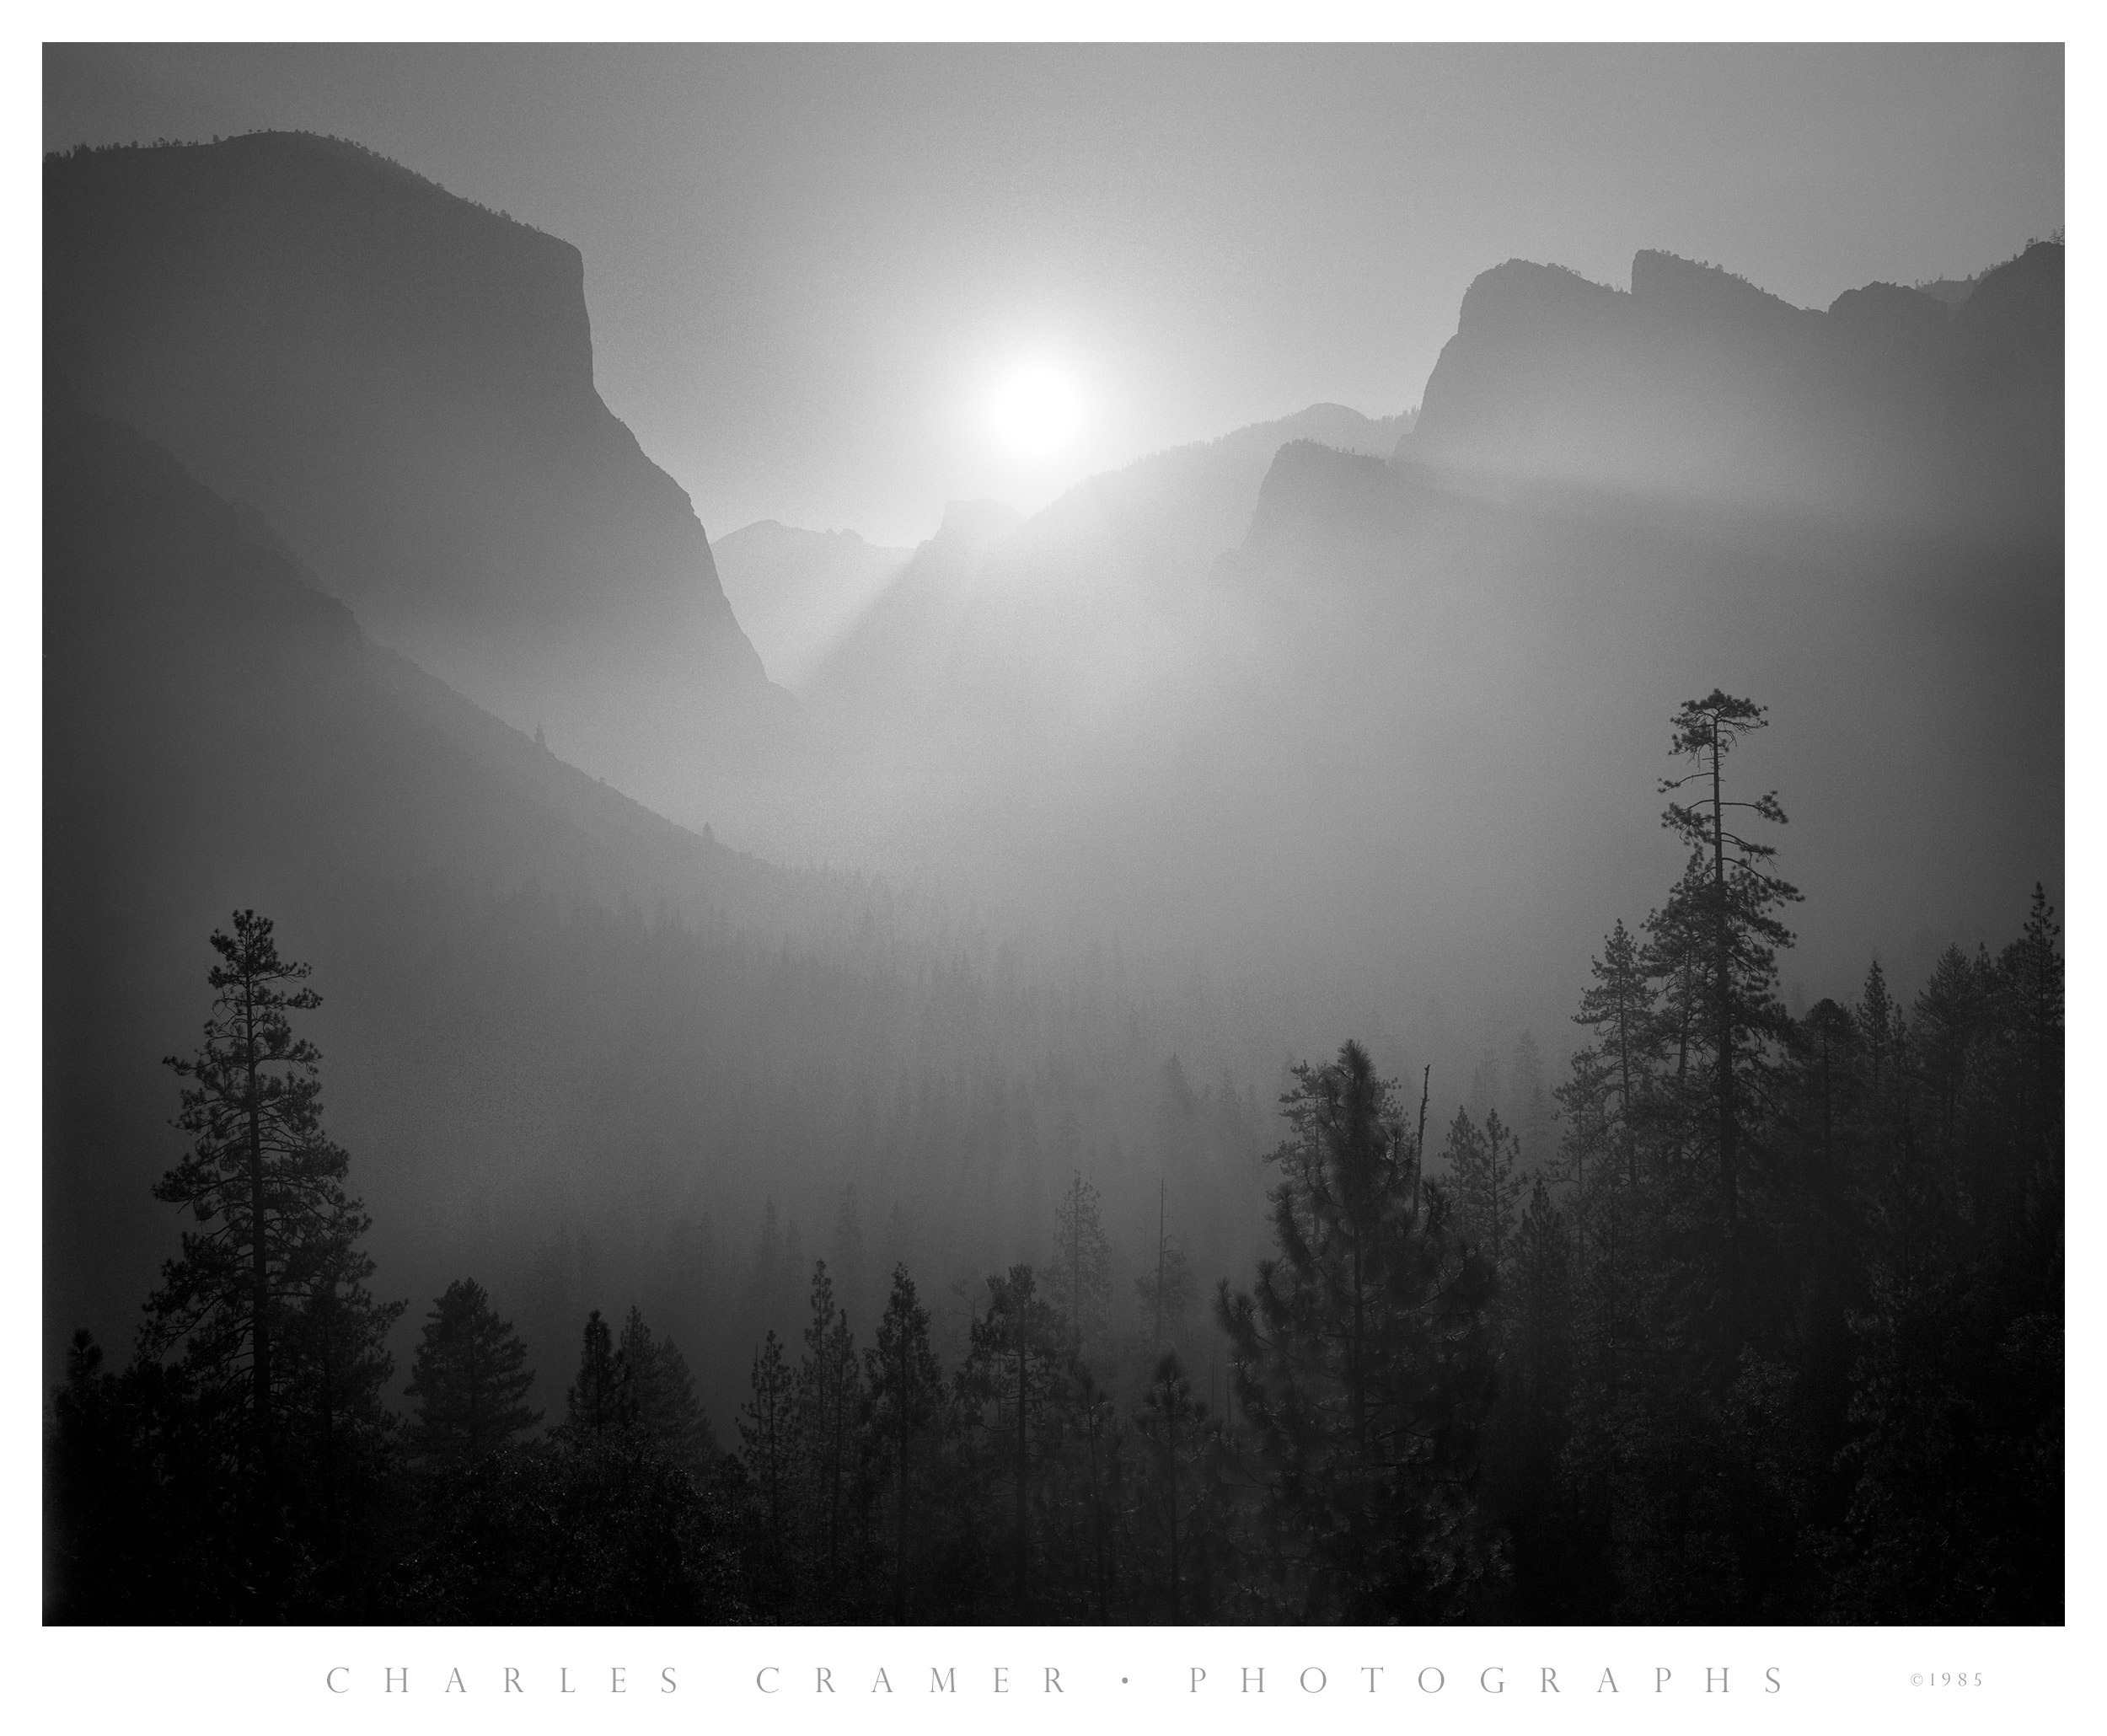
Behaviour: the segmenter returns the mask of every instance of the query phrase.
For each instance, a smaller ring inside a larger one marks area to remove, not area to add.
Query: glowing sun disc
[[[1048,455],[1062,448],[1074,436],[1082,419],[1082,401],[1072,382],[1058,369],[1041,362],[1011,368],[998,383],[990,406],[990,424],[1000,442],[1017,454],[1028,457]]]

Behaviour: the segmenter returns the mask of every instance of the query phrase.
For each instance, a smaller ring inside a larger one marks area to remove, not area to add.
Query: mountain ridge
[[[707,817],[709,769],[767,750],[795,715],[733,618],[688,493],[649,458],[596,390],[582,256],[572,244],[461,199],[375,153],[307,135],[258,132],[212,145],[80,153],[45,163],[47,350],[58,396],[131,426],[173,453],[217,494],[255,504],[326,590],[355,605],[365,628],[517,727],[544,726],[567,754],[678,818]]]
[[[1513,259],[1480,274],[1465,292],[1456,328],[1427,382],[1422,415],[1392,457],[1461,486],[1490,481],[1604,488],[1737,505],[2037,528],[2061,511],[2062,247],[2040,241],[1976,278],[1960,301],[1879,282],[1842,293],[1826,310],[1799,308],[1722,268],[1649,249],[1635,255],[1629,291],[1595,283],[1565,268]]]

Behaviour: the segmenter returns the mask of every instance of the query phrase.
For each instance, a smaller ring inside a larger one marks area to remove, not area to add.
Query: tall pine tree
[[[1480,1440],[1494,1385],[1489,1320],[1494,1281],[1489,1262],[1462,1243],[1441,1185],[1418,1186],[1419,1154],[1407,1133],[1394,1084],[1377,1077],[1364,1048],[1348,1042],[1332,1064],[1299,1066],[1281,1104],[1291,1133],[1273,1155],[1282,1174],[1272,1193],[1276,1256],[1262,1262],[1251,1294],[1220,1293],[1218,1317],[1230,1341],[1234,1395],[1256,1475],[1272,1513],[1279,1562],[1306,1618],[1364,1621],[1451,1620],[1472,1611],[1497,1562],[1479,1524],[1476,1492]]]
[[[1724,763],[1737,743],[1767,726],[1763,707],[1717,689],[1702,699],[1687,701],[1673,720],[1671,752],[1696,764],[1691,774],[1660,781],[1660,793],[1675,796],[1694,785],[1692,799],[1670,801],[1661,822],[1691,850],[1686,872],[1652,925],[1701,988],[1695,1036],[1712,1057],[1709,1085],[1721,1299],[1721,1369],[1730,1372],[1739,1354],[1745,1331],[1741,1206],[1743,1149],[1751,1115],[1750,1075],[1761,1066],[1764,1047],[1787,1036],[1790,1021],[1777,996],[1776,952],[1793,940],[1774,912],[1802,895],[1770,870],[1777,847],[1742,835],[1732,817],[1741,812],[1777,825],[1787,822],[1774,790],[1749,801],[1727,796]]]
[[[893,1612],[895,1621],[909,1621],[918,1505],[927,1499],[931,1462],[943,1407],[942,1370],[930,1339],[930,1318],[904,1265],[895,1267],[887,1306],[865,1358],[871,1434],[881,1476],[890,1489],[893,1508]]]
[[[281,1471],[300,1462],[284,1439],[291,1406],[328,1430],[349,1406],[378,1423],[378,1392],[388,1373],[375,1348],[394,1313],[377,1309],[363,1287],[374,1268],[357,1245],[371,1222],[345,1187],[349,1155],[323,1132],[318,1047],[294,1032],[292,1015],[319,1007],[320,997],[305,984],[311,967],[280,958],[271,919],[242,909],[210,941],[220,961],[207,974],[215,998],[199,1049],[166,1063],[186,1082],[175,1124],[191,1138],[189,1153],[153,1190],[194,1220],[147,1305],[142,1352],[157,1360],[180,1348],[196,1390],[243,1463],[256,1598],[265,1611],[278,1606],[285,1587],[282,1509],[291,1488]],[[300,1319],[302,1346],[282,1354],[280,1341]],[[328,1390],[295,1394],[298,1374],[324,1380]]]
[[[825,1261],[815,1262],[810,1293],[810,1315],[804,1336],[805,1353],[796,1375],[801,1435],[807,1459],[805,1481],[812,1498],[806,1530],[814,1540],[813,1563],[830,1601],[839,1594],[844,1573],[852,1491],[855,1426],[862,1397],[860,1369],[846,1310],[839,1307]]]
[[[989,1277],[988,1310],[971,1325],[969,1358],[961,1374],[962,1390],[981,1407],[986,1417],[986,1460],[998,1482],[1007,1480],[1012,1509],[1011,1531],[1014,1619],[1027,1620],[1032,1605],[1032,1497],[1035,1474],[1048,1450],[1040,1438],[1054,1432],[1055,1402],[1071,1367],[1075,1340],[1070,1323],[1039,1293],[1032,1267],[1018,1263],[1005,1275]]]
[[[1065,1322],[1077,1343],[1094,1342],[1108,1326],[1111,1291],[1111,1248],[1100,1217],[1098,1189],[1077,1172],[1058,1203],[1054,1256],[1045,1269],[1045,1300]]]

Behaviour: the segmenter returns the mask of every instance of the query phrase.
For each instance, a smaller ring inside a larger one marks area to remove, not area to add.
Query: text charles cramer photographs
[[[664,1665],[653,1671],[617,1665],[587,1668],[534,1666],[418,1668],[426,1692],[470,1694],[480,1690],[503,1694],[679,1692],[679,1666]],[[1422,1666],[1361,1665],[1342,1684],[1321,1665],[1286,1671],[1269,1666],[1186,1667],[1179,1680],[1187,1694],[1289,1692],[1310,1696],[1346,1690],[1378,1695],[1403,1684],[1423,1696],[1451,1690],[1450,1670],[1430,1664]],[[1660,1665],[1627,1674],[1622,1684],[1612,1668],[1579,1673],[1543,1665],[1527,1671],[1495,1664],[1462,1672],[1462,1685],[1495,1696],[1514,1690],[1543,1694],[1697,1691],[1697,1674],[1704,1695],[1729,1694],[1735,1671],[1732,1666],[1702,1666],[1679,1683],[1675,1669]],[[1103,1677],[1082,1683],[1057,1666],[877,1667],[864,1691],[887,1696],[900,1692],[1068,1695],[1072,1691],[1117,1692]],[[832,1696],[864,1687],[861,1677],[829,1665],[762,1666],[753,1672],[749,1690],[766,1696],[801,1692]],[[330,1692],[341,1694],[361,1690],[406,1695],[413,1691],[410,1665],[332,1666],[324,1678]],[[1782,1666],[1765,1667],[1757,1679],[1758,1690],[1770,1694],[1784,1690]],[[721,1699],[731,1682],[710,1681],[705,1690]]]

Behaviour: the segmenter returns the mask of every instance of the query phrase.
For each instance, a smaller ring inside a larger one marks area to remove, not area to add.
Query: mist
[[[52,1476],[147,1463],[113,1417],[246,1417],[226,1464],[201,1456],[140,1482],[115,1530],[67,1531],[62,1620],[2060,1620],[2061,1571],[2013,1568],[1976,1604],[1899,1554],[1879,1498],[1881,1235],[1933,1197],[1976,1312],[1942,1330],[1950,1380],[2005,1385],[2014,1438],[2052,1438],[2046,1358],[2061,1352],[2064,251],[2059,55],[2046,51],[52,51],[46,56],[45,1384],[64,1396]],[[1403,1369],[1429,1278],[1455,1380],[1413,1403],[1469,1461],[1384,1472],[1391,1524],[1466,1537],[1455,1580],[1348,1546],[1293,1507],[1271,1287],[1326,1259],[1320,1228],[1338,1198],[1376,1215]],[[286,1016],[313,1037],[340,1197],[284,1259],[282,1397],[262,1374],[266,1332],[187,1314],[197,1165],[234,1162],[214,967],[312,967]],[[515,1569],[406,1555],[418,1506],[598,1489],[623,1453],[664,1479],[660,1519],[690,1541],[663,1603],[614,1530],[602,1581],[508,1603]],[[1598,1454],[1614,1430],[1691,1423],[1753,1480],[1707,1523],[1729,1564],[1708,1578],[1621,1518],[1675,1507],[1682,1471]],[[505,1441],[442,1441],[442,1342],[472,1280],[524,1349]],[[1199,1578],[1138,1492],[1093,1578],[1051,1567],[1061,1526],[1102,1522],[1096,1452],[1156,1465],[1205,1513]],[[273,1429],[346,1405],[342,1487],[376,1515],[365,1541],[302,1530],[337,1497],[273,1469]],[[1673,75],[1673,142],[1527,101],[1568,73],[1597,96]],[[873,1345],[920,1331],[945,1385],[913,1473]],[[193,1594],[157,1503],[175,1488],[248,1489]],[[842,131],[888,79],[967,93],[845,167]],[[771,1355],[802,1397],[793,1547],[777,1520]],[[1967,1535],[2013,1555],[2060,1509],[2060,1468]],[[779,221],[806,192],[860,214],[819,269]],[[1539,168],[1623,166],[1552,222],[1515,188]],[[1977,93],[1931,128],[1917,162],[1879,126],[1927,88]],[[1772,1483],[1743,1462],[1773,1401],[1810,1469]],[[1788,91],[1820,124],[1746,167],[1740,139]],[[1588,1543],[1556,1543],[1545,1514],[1638,1477]],[[1014,282],[1068,249],[1060,317],[1025,316]],[[1231,126],[1276,83],[1318,127]],[[673,262],[649,215],[705,176]],[[554,116],[528,151],[500,93],[541,92]],[[764,161],[769,90],[792,93],[791,147]],[[1093,204],[1091,164],[1132,147],[1143,167]],[[1193,192],[1187,158],[1217,127],[1236,141]],[[549,166],[612,104],[571,185]],[[694,129],[693,91],[753,90]]]

